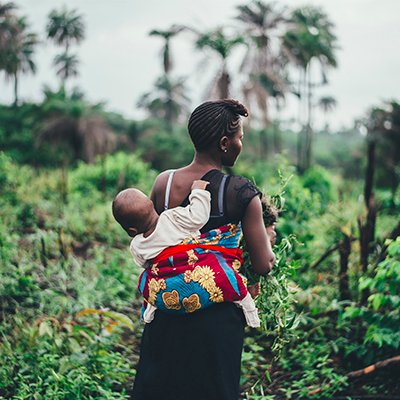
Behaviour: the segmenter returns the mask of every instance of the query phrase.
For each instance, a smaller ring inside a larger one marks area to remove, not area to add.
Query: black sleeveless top
[[[256,196],[261,196],[259,189],[248,179],[240,176],[226,175],[216,169],[214,169],[207,172],[201,179],[210,182],[206,189],[211,193],[211,209],[210,218],[204,227],[200,231],[203,233],[229,223],[237,223],[242,219],[248,204]],[[189,203],[189,196],[187,196],[180,206],[187,206]]]

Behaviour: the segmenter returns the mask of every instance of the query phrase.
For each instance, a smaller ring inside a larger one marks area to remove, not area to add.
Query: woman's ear
[[[226,152],[228,151],[228,147],[227,149],[229,138],[227,136],[223,136],[220,138],[219,145],[219,149],[224,152]]]

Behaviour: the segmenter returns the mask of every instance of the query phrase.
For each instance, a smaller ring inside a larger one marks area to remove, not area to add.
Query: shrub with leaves
[[[342,317],[344,323],[348,320],[362,321],[364,336],[364,345],[371,346],[371,352],[375,346],[389,354],[395,350],[400,349],[400,332],[399,328],[400,324],[400,236],[397,239],[390,242],[387,251],[387,257],[381,262],[377,266],[373,277],[360,277],[359,290],[369,289],[370,294],[367,307],[353,306],[347,307]]]
[[[16,317],[12,322],[12,329],[0,344],[0,399],[21,399],[34,398],[57,399],[127,399],[126,390],[120,383],[135,374],[127,357],[124,347],[115,348],[115,335],[123,327],[133,330],[133,322],[125,315],[107,310],[83,309],[71,319],[61,320],[54,317],[41,317],[29,327]]]
[[[147,191],[150,189],[156,175],[156,172],[150,169],[148,164],[143,161],[137,154],[128,154],[120,152],[112,155],[101,156],[97,158],[96,163],[89,165],[82,162],[70,174],[71,191],[89,194],[95,190],[110,195],[115,195],[118,191],[126,188],[130,186],[138,186]]]
[[[289,254],[292,250],[295,239],[294,235],[290,235],[283,238],[274,248],[276,259],[275,265],[269,275],[265,277],[256,274],[251,265],[249,256],[245,244],[243,256],[244,260],[241,271],[247,279],[249,284],[260,283],[260,293],[255,301],[258,309],[263,331],[275,338],[272,347],[272,351],[278,356],[283,347],[291,338],[298,323],[298,315],[294,312],[294,307],[296,286],[293,281],[296,271],[299,267],[299,262],[289,259]],[[282,209],[285,202],[283,189],[289,180],[283,180],[282,187],[280,193],[263,199],[263,213],[264,223],[266,227],[270,226],[277,222],[277,215]]]

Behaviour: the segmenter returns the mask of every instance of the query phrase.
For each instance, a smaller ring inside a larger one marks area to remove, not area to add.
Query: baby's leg
[[[150,323],[154,318],[155,311],[158,309],[150,303],[147,303],[147,306],[143,315],[143,319],[145,323]]]
[[[258,311],[256,307],[253,299],[250,293],[248,293],[243,299],[239,301],[235,301],[235,304],[239,305],[243,310],[246,321],[249,326],[254,328],[259,327],[260,327],[260,320],[258,315]]]

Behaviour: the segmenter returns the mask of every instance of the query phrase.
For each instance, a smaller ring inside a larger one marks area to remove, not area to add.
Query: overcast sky
[[[24,99],[41,100],[41,89],[45,83],[56,89],[58,83],[52,63],[53,56],[61,51],[45,39],[45,27],[48,13],[53,9],[60,9],[65,3],[69,9],[75,8],[83,15],[86,27],[86,40],[78,47],[73,47],[80,59],[80,76],[72,84],[80,87],[91,101],[105,101],[109,110],[120,112],[127,117],[140,118],[144,115],[135,105],[141,94],[151,89],[154,82],[162,72],[160,56],[162,40],[156,37],[149,37],[148,32],[153,29],[166,29],[174,23],[188,24],[205,30],[222,25],[235,25],[236,5],[248,3],[246,1],[224,0],[67,0],[14,0],[23,15],[27,15],[33,30],[39,34],[43,41],[35,57],[38,68],[38,74],[21,79],[20,94]],[[337,99],[338,107],[329,117],[330,124],[335,128],[351,125],[354,119],[363,115],[368,108],[386,99],[400,98],[400,0],[287,0],[278,4],[293,7],[309,4],[318,5],[324,9],[336,26],[335,30],[340,48],[338,52],[338,69],[329,73],[329,85],[319,90],[318,96],[331,95]],[[217,66],[216,62],[210,62],[199,69],[199,65],[204,56],[193,50],[192,38],[188,35],[183,35],[172,42],[172,49],[175,60],[174,76],[188,76],[189,94],[193,107],[202,101],[210,78]],[[0,102],[12,101],[12,84],[1,81]],[[296,117],[297,109],[295,99],[289,99],[284,118]],[[234,73],[236,68],[234,57],[230,72]],[[240,100],[240,92],[232,94]]]

